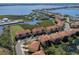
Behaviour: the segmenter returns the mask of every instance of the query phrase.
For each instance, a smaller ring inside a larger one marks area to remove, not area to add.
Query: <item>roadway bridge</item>
[[[54,10],[63,9],[74,8],[79,8],[79,6],[66,6],[62,7],[58,7],[50,8],[46,8],[40,9],[40,11],[46,10]],[[34,11],[39,11],[38,9],[34,9],[36,10],[31,10]]]
[[[24,23],[24,21],[11,21],[9,22],[0,22],[0,26],[9,25],[21,23]]]

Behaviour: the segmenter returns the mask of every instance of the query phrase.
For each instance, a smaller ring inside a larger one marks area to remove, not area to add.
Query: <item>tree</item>
[[[76,32],[76,36],[79,36],[79,32]]]
[[[64,48],[65,51],[68,52],[74,52],[78,49],[77,48],[75,44],[68,44],[70,45],[66,45]]]
[[[52,43],[52,46],[47,48],[46,52],[48,55],[52,55],[53,54],[54,56],[55,52],[55,48],[56,49],[54,45]]]

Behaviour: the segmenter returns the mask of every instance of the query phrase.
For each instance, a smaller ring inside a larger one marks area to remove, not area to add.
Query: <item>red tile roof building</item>
[[[51,35],[43,35],[38,37],[38,40],[42,43],[49,41],[53,41],[59,38],[64,38],[66,36],[72,36],[70,35],[77,33],[75,32],[79,32],[79,29],[68,29],[70,30],[62,31],[58,32],[50,34]]]
[[[40,48],[40,42],[38,41],[30,41],[28,45],[28,48],[30,52],[35,52],[39,50]]]
[[[22,30],[18,32],[16,32],[16,36],[20,36],[18,35],[29,33],[30,35],[31,31],[28,29],[26,30]]]
[[[39,36],[38,39],[41,43],[45,42],[51,39],[49,35],[41,35],[43,36]]]
[[[43,27],[40,27],[32,29],[32,34],[40,34],[46,29]]]
[[[71,25],[72,28],[79,28],[79,21],[74,21],[76,22],[72,22]]]
[[[28,48],[28,52],[26,53],[29,53],[33,55],[45,55],[45,54],[41,45],[39,41],[33,40],[30,41],[29,40],[25,46],[27,45],[28,46],[27,50]]]

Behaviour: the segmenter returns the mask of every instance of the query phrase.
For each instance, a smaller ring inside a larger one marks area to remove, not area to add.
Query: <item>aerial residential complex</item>
[[[78,5],[76,4],[31,4],[33,5],[29,4],[28,5],[26,4],[12,4],[10,7],[8,4],[8,8],[6,4],[4,4],[1,8],[3,8],[3,10],[0,10],[0,54],[7,55],[78,55],[79,53],[79,9],[78,11],[79,7],[79,3]],[[5,11],[9,11],[8,13]]]

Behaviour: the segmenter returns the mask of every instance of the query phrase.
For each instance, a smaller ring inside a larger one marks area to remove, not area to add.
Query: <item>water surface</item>
[[[63,4],[59,5],[60,4],[52,5],[54,4],[48,5],[50,4],[44,5],[39,4],[41,5],[10,5],[12,6],[8,5],[2,5],[2,7],[0,3],[0,15],[26,15],[32,12],[32,10],[37,9],[50,8],[57,7],[61,7],[68,6],[67,4]],[[61,9],[57,10],[52,10],[50,11],[56,13],[67,14],[73,16],[79,15],[79,9]],[[0,36],[3,32],[3,28],[4,27],[0,26]],[[33,22],[28,22],[28,24],[37,24],[35,23],[39,21],[31,21]],[[71,6],[73,5],[73,4],[68,5]],[[25,24],[27,24],[26,21]],[[78,7],[78,4],[77,5]]]

